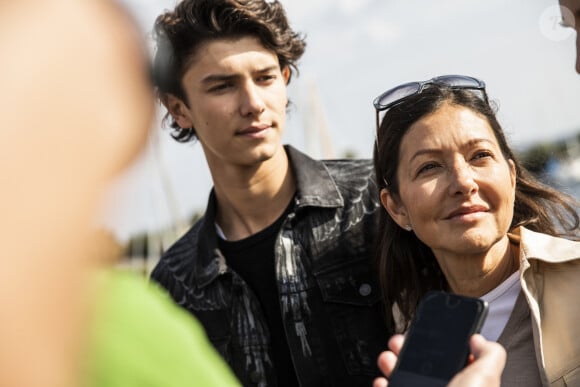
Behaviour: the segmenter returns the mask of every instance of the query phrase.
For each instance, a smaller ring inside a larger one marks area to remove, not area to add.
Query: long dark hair
[[[411,125],[424,116],[435,111],[445,103],[459,105],[470,109],[484,117],[492,128],[504,157],[514,162],[517,176],[513,219],[511,223],[510,230],[522,225],[532,230],[556,236],[563,236],[579,240],[578,232],[579,224],[578,204],[573,198],[543,184],[531,175],[521,164],[507,143],[505,135],[496,117],[494,108],[482,98],[480,91],[455,89],[439,84],[431,84],[422,92],[389,109],[385,115],[378,130],[374,154],[374,163],[378,187],[388,189],[396,198],[399,194],[399,187],[397,179],[397,171],[399,164],[399,149],[403,137]],[[386,301],[387,321],[391,324],[390,329],[395,330],[392,307],[396,304],[402,316],[404,328],[408,324],[421,297],[429,290],[449,290],[447,282],[430,248],[417,238],[415,234],[404,230],[396,224],[386,211],[380,211],[376,261],[383,294]]]
[[[290,28],[284,9],[278,1],[252,0],[183,0],[171,11],[167,11],[156,19],[153,35],[158,45],[153,64],[154,81],[161,98],[169,94],[181,99],[188,107],[191,102],[187,100],[181,81],[199,47],[206,42],[218,39],[240,38],[247,36],[257,37],[265,48],[277,54],[280,68],[288,67],[291,75],[293,70],[297,71],[296,63],[304,52],[306,44],[303,37]],[[164,120],[171,120],[170,126],[173,130],[173,136],[177,141],[184,142],[196,139],[195,128],[180,128],[168,113]]]

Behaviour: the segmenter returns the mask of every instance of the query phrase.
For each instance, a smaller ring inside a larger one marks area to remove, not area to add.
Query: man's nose
[[[245,116],[253,114],[258,114],[262,113],[265,109],[265,105],[263,97],[261,94],[259,86],[252,81],[245,83],[241,90],[241,101],[240,110],[242,115]]]

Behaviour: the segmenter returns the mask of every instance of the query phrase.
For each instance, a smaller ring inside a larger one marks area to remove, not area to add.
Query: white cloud
[[[398,24],[391,22],[382,20],[377,18],[373,18],[367,23],[363,27],[367,36],[372,40],[379,43],[388,43],[396,41],[401,38],[401,28]]]
[[[340,0],[336,2],[340,11],[345,14],[352,14],[357,12],[360,10],[364,9],[370,2],[369,0]]]

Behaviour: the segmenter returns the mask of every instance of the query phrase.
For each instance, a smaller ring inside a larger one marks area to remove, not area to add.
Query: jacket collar
[[[329,208],[342,207],[345,202],[323,161],[313,159],[289,145],[285,145],[285,149],[296,180],[296,203],[297,207],[311,206]],[[193,241],[197,248],[197,253],[193,268],[194,277],[197,286],[204,287],[210,283],[227,270],[225,259],[218,248],[218,238],[215,227],[215,223],[217,208],[217,202],[214,189],[212,187],[204,216],[200,221],[199,233],[193,233],[191,237],[198,237],[197,243]]]
[[[580,258],[580,242],[552,236],[547,234],[532,231],[524,227],[520,227],[512,231],[511,236],[515,240],[519,235],[520,243],[520,259],[532,260],[537,260],[552,263],[564,262]]]
[[[285,145],[285,149],[289,159],[290,165],[293,170],[296,181],[296,198],[298,207],[307,206],[311,206],[331,208],[342,207],[344,204],[344,200],[337,187],[324,162],[313,159],[289,145]]]

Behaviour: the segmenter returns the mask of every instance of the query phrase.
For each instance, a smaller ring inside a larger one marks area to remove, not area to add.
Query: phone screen
[[[427,385],[431,386],[446,385],[449,380],[466,365],[469,353],[469,340],[472,334],[479,332],[487,313],[487,305],[483,300],[442,292],[428,292],[419,305],[415,316],[407,333],[404,345],[399,356],[397,366],[389,382],[389,386],[416,386]]]

